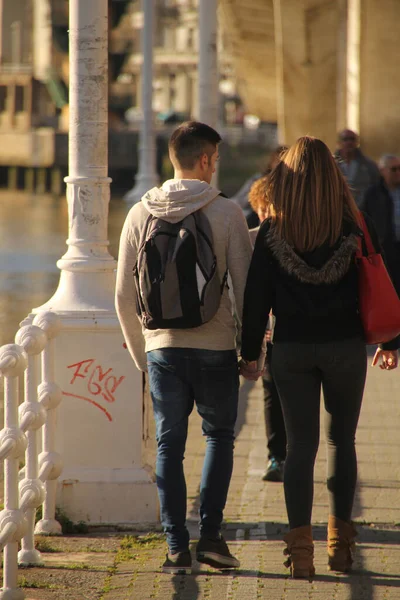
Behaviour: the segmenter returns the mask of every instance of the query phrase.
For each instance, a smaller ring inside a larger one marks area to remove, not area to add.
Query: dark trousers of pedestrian
[[[149,383],[155,417],[157,446],[156,477],[160,506],[161,518],[170,553],[188,550],[189,535],[186,525],[187,493],[183,465],[189,418],[195,403],[199,414],[202,418],[202,428],[207,444],[200,486],[200,535],[210,538],[218,538],[220,531],[233,465],[234,431],[238,405],[239,377],[236,350],[217,351],[176,348],[168,348],[147,352]]]
[[[360,338],[337,341],[317,343],[278,342],[274,344],[272,364],[272,371],[281,399],[288,443],[284,472],[284,489],[290,529],[311,524],[313,497],[313,476],[315,460],[319,444],[320,422],[320,397],[323,390],[326,415],[325,424],[328,454],[327,485],[328,489],[330,514],[346,522],[350,522],[357,477],[357,463],[355,445],[355,435],[361,407],[366,375],[366,343]]]
[[[286,457],[286,434],[285,427],[281,405],[277,388],[271,372],[271,365],[273,350],[273,345],[268,343],[265,366],[265,372],[262,379],[264,395],[264,414],[267,442],[268,456],[269,460],[273,457],[280,461],[284,461]]]

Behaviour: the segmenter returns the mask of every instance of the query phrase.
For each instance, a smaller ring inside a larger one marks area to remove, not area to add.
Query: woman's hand
[[[246,379],[254,381],[257,381],[261,375],[262,375],[263,371],[258,370],[257,361],[251,361],[247,362],[242,359],[239,364],[240,374]]]
[[[372,366],[376,366],[381,358],[383,362],[379,365],[381,369],[387,370],[391,370],[397,368],[398,364],[398,354],[397,350],[393,351],[385,350],[378,348],[375,354],[372,362]]]

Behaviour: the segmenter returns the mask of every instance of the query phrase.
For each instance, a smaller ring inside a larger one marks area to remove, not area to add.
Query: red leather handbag
[[[384,264],[381,254],[377,253],[374,247],[366,223],[361,213],[359,223],[363,233],[363,239],[360,235],[359,246],[356,256],[358,266],[359,304],[359,309],[367,344],[376,344],[390,341],[400,335],[400,300]]]

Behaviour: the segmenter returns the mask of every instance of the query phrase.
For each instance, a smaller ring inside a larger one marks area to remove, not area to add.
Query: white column
[[[70,104],[69,175],[66,179],[69,214],[69,228],[68,251],[57,264],[61,270],[60,284],[54,296],[42,307],[35,309],[35,313],[47,310],[55,312],[61,320],[61,332],[54,341],[55,355],[55,381],[62,391],[63,400],[58,410],[57,449],[65,465],[58,481],[57,503],[72,521],[83,521],[91,523],[156,522],[158,514],[157,496],[151,468],[143,464],[142,417],[142,375],[136,369],[124,344],[114,305],[116,261],[108,253],[107,228],[110,180],[107,176],[108,40],[107,0],[70,0]],[[49,439],[49,448],[55,440]]]
[[[141,89],[142,120],[139,140],[138,171],[135,180],[135,184],[132,190],[125,195],[125,201],[130,204],[134,204],[140,201],[143,195],[150,189],[158,185],[159,179],[156,170],[156,148],[153,113],[153,37],[155,0],[142,0],[142,7],[144,18],[142,34],[142,55],[143,53]]]
[[[218,75],[217,52],[217,0],[201,0],[199,3],[199,66],[198,70],[199,74],[198,89],[199,98],[198,115],[199,121],[203,122],[214,128],[217,128],[218,114]]]
[[[337,109],[336,113],[337,131],[340,131],[346,128],[347,124],[347,24],[347,0],[339,0],[337,7],[338,13],[338,26],[337,49],[337,84],[336,88],[337,96]]]
[[[347,127],[360,134],[360,47],[361,25],[361,0],[348,0],[347,42]]]
[[[199,75],[198,82],[198,120],[216,129],[218,124],[219,92],[218,63],[217,40],[217,0],[199,0],[199,64],[198,71]],[[214,174],[212,182],[214,186],[217,186],[218,176],[217,170]]]
[[[42,309],[60,312],[73,310],[114,311],[114,285],[116,262],[108,252],[107,227],[111,179],[107,177],[108,167],[108,35],[107,0],[99,0],[95,2],[82,2],[71,0],[70,5],[70,21],[69,28],[70,50],[69,108],[69,176],[65,178],[67,185],[67,197],[69,213],[69,227],[68,250],[58,263],[61,273],[60,285],[54,296]]]
[[[33,61],[34,77],[41,81],[46,81],[52,62],[52,32],[51,13],[50,0],[36,0],[33,4]]]

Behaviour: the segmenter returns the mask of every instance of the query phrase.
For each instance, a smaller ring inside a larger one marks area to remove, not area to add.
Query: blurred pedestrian
[[[366,373],[366,348],[363,327],[359,313],[358,272],[355,257],[360,242],[359,212],[347,185],[326,145],[318,139],[303,136],[288,150],[269,178],[267,192],[268,217],[261,226],[257,238],[246,285],[243,316],[241,374],[251,380],[259,377],[256,360],[259,355],[271,307],[276,318],[272,364],[272,372],[281,400],[288,442],[284,473],[284,490],[290,530],[285,537],[287,562],[293,577],[308,578],[314,575],[311,519],[313,499],[313,470],[319,443],[321,387],[324,394],[328,448],[328,486],[330,514],[328,524],[328,562],[330,569],[344,573],[351,568],[355,532],[351,520],[357,474],[355,436],[363,395]],[[392,342],[378,350],[373,363],[381,361],[386,371],[397,367],[398,351],[386,349],[394,347]],[[375,249],[380,250],[379,241],[370,219],[366,218]]]
[[[380,242],[383,248],[388,268],[398,293],[400,296],[400,157],[392,154],[386,154],[381,157],[379,164],[381,177],[379,182],[367,190],[362,204],[362,208],[371,218],[374,222]]]
[[[335,155],[339,167],[346,179],[358,207],[361,204],[364,194],[369,187],[379,181],[379,171],[375,162],[364,155],[359,148],[359,136],[353,131],[346,129],[338,133],[338,148]]]
[[[266,471],[263,477],[263,481],[279,482],[283,482],[283,475],[284,463],[286,456],[286,434],[282,411],[278,393],[271,369],[271,365],[273,350],[272,338],[273,330],[273,322],[274,318],[271,313],[268,327],[265,366],[262,378],[264,403],[264,415],[267,441],[268,459]],[[249,194],[249,202],[253,210],[258,216],[260,223],[262,223],[268,215],[266,196],[266,190],[268,182],[268,175],[265,175],[252,184]],[[250,237],[254,246],[259,227],[250,230]]]
[[[257,180],[266,175],[269,174],[279,161],[280,155],[287,149],[286,146],[277,146],[268,156],[265,167],[262,172],[258,172],[251,176],[231,199],[241,207],[244,213],[249,229],[257,227],[260,222],[257,213],[252,208],[249,202],[249,193],[252,186]]]

